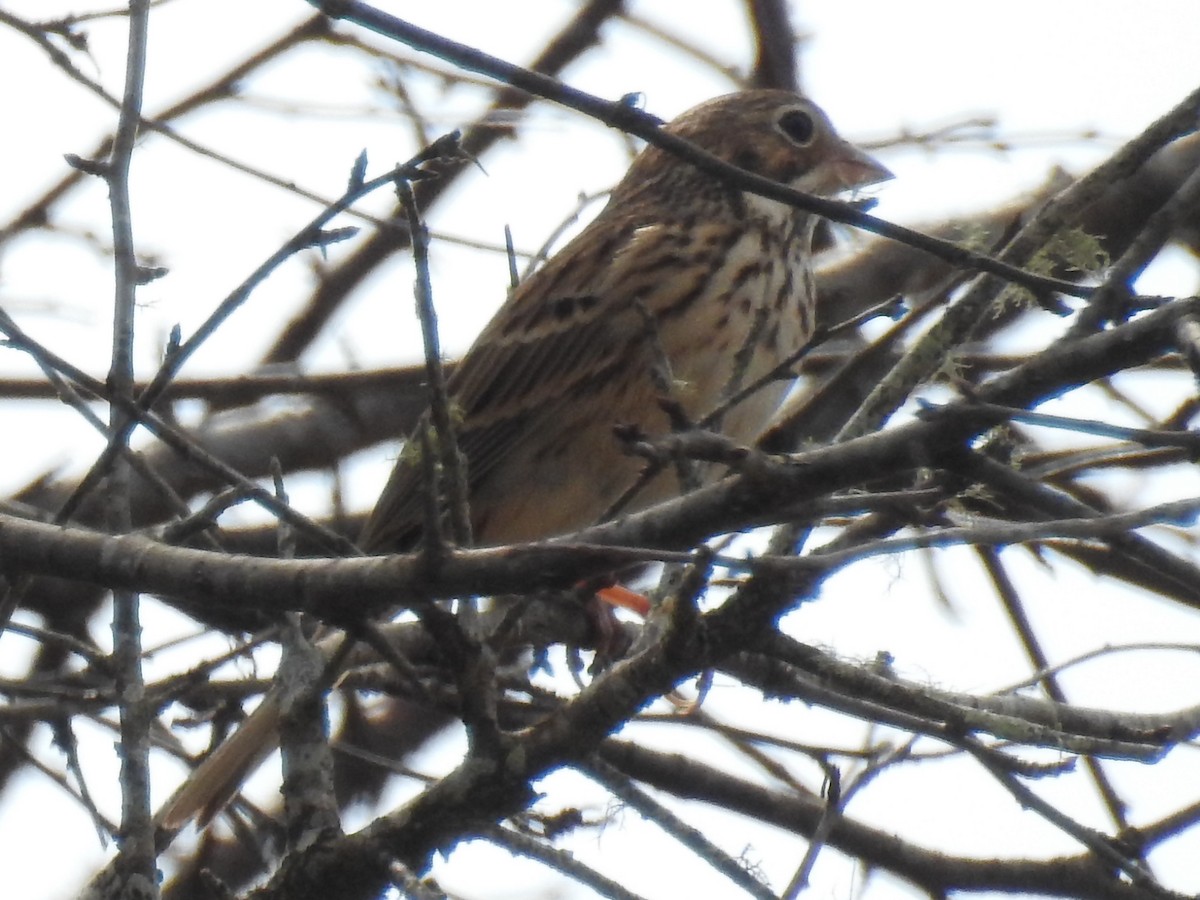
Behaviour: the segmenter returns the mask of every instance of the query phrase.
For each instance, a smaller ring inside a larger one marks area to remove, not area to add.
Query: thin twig
[[[585,762],[585,771],[623,803],[631,807],[648,820],[656,824],[668,834],[751,896],[765,900],[774,900],[775,894],[740,863],[707,838],[700,830],[686,822],[633,783],[625,774],[596,754]]]
[[[513,64],[421,28],[355,0],[309,0],[312,4],[332,17],[358,23],[364,27],[455,64],[571,108],[629,134],[635,135],[733,186],[812,212],[834,221],[857,227],[907,244],[960,267],[988,273],[1041,293],[1058,292],[1077,297],[1089,297],[1094,289],[1059,279],[1041,276],[957,244],[928,236],[864,213],[855,206],[806,194],[728,163],[689,142],[661,130],[662,120],[623,101],[612,102],[570,87],[553,78]]]
[[[157,877],[149,787],[149,735],[154,713],[146,699],[142,661],[140,599],[134,591],[118,590],[114,592],[112,625],[114,670],[120,718],[120,780],[122,800],[120,858],[121,893],[126,896],[154,896]],[[147,0],[133,0],[130,5],[125,87],[112,153],[105,168],[111,206],[115,272],[113,347],[108,383],[115,396],[132,399],[133,357],[137,286],[140,282],[129,193],[129,171],[139,123],[147,53],[149,8]],[[98,470],[109,477],[107,525],[116,533],[127,533],[132,526],[129,466],[120,458],[135,421],[122,405],[110,408],[111,434],[121,436]]]
[[[421,164],[448,153],[457,141],[457,134],[452,134],[439,139],[405,163],[382,175],[368,181],[352,177],[346,192],[330,207],[322,211],[265,261],[221,302],[190,338],[180,344],[174,353],[169,354],[148,386],[136,399],[140,409],[150,410],[156,405],[170,383],[185,363],[250,296],[266,277],[291,256],[304,249],[316,246],[324,246],[331,240],[340,240],[346,235],[342,232],[331,235],[323,227],[358,199],[380,188],[393,184],[399,178],[423,176]],[[121,428],[115,430],[106,449],[59,510],[60,521],[66,521],[100,480],[117,451],[116,447],[126,442],[138,419],[123,421]]]

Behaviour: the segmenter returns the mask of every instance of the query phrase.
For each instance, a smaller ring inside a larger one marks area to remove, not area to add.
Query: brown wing
[[[605,378],[620,361],[621,351],[643,338],[644,327],[634,305],[639,289],[649,287],[630,278],[630,272],[644,268],[646,246],[660,242],[651,236],[666,226],[639,227],[627,216],[618,221],[601,216],[514,292],[483,331],[456,369],[448,388],[457,417],[459,446],[467,461],[469,494],[473,495],[504,463],[514,445],[528,432],[532,418],[553,425],[555,408],[583,383]],[[392,552],[413,546],[420,534],[420,467],[409,457],[401,457],[360,538],[360,546],[369,553]]]

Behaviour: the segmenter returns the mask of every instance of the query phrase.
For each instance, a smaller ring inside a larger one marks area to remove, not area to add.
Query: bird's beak
[[[823,168],[827,170],[829,181],[827,188],[832,192],[851,190],[875,184],[895,178],[892,172],[868,154],[848,142],[841,142],[834,155]]]

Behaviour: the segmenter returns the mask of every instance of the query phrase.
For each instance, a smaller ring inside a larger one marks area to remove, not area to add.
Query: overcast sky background
[[[1200,5],[1192,0],[1014,0],[1007,2],[796,2],[804,87],[850,139],[870,142],[987,115],[1014,148],[1001,153],[978,141],[932,153],[910,148],[881,154],[897,180],[881,191],[877,215],[912,224],[989,207],[1043,183],[1054,164],[1081,173],[1200,85]],[[135,158],[135,232],[142,252],[157,254],[172,273],[140,291],[139,367],[152,372],[172,324],[187,334],[237,282],[318,210],[315,206],[150,137]],[[368,87],[372,71],[334,51],[312,49],[248,82],[243,100],[182,122],[182,132],[332,198],[342,189],[355,156],[366,147],[373,175],[414,151],[410,125]],[[826,586],[824,598],[794,614],[805,639],[855,658],[890,650],[901,673],[959,690],[997,689],[1026,671],[1019,650],[975,569],[962,568],[953,610],[940,610],[894,566],[861,566]],[[622,137],[570,111],[539,104],[526,125],[537,139],[491,153],[430,222],[433,229],[499,243],[508,223],[520,248],[534,250],[585,193],[611,186],[628,162]],[[0,27],[0,118],[8,135],[0,145],[0,220],[6,220],[64,172],[63,153],[86,154],[115,123],[115,113],[50,67],[31,41]],[[0,305],[58,352],[100,376],[108,369],[111,275],[109,260],[74,239],[25,238],[0,258]],[[229,61],[312,13],[306,4],[284,0],[179,0],[153,12],[146,109],[150,113],[181,97]],[[1000,840],[1043,856],[1078,849],[996,788],[964,799],[943,788],[967,764],[957,761],[871,790],[851,812],[921,824],[921,842],[985,854]],[[0,818],[0,858],[9,897],[56,898],[106,856],[80,809],[44,780],[29,775]],[[612,98],[641,91],[647,110],[668,118],[732,85],[628,22],[605,30],[605,42],[564,74],[570,84]],[[1092,579],[1075,574],[1033,610],[1058,659],[1115,640],[1160,639],[1200,643],[1200,623],[1162,605],[1098,592]],[[376,279],[304,360],[310,371],[411,362],[419,356],[407,258],[396,258],[389,278]],[[564,0],[446,0],[436,3],[380,3],[383,9],[512,61],[525,63],[576,6]],[[461,353],[504,296],[507,263],[498,256],[434,242],[433,277],[448,355]],[[79,470],[102,445],[84,426],[51,404],[7,405],[4,431],[34,439],[6,440],[0,476],[6,494],[54,466]],[[184,374],[243,372],[260,356],[311,284],[306,261],[294,260],[274,275]],[[740,897],[680,851],[665,850],[647,865],[645,848],[652,832],[625,812],[620,825],[572,848],[584,858],[636,860],[631,887],[653,898],[689,895],[688,877],[702,877],[696,897]],[[630,8],[737,66],[751,60],[741,2],[648,0]],[[1162,710],[1194,702],[1200,666],[1182,656],[1115,664],[1095,705]],[[442,886],[472,897],[525,897],[527,887],[504,888],[507,854],[473,844],[456,852]],[[1151,805],[1133,811],[1134,822],[1155,817],[1154,796],[1168,809],[1179,783],[1198,781],[1195,753],[1184,749],[1150,773],[1114,765],[1117,786]],[[801,841],[748,823],[739,841],[780,887],[804,853]],[[120,95],[125,35],[120,21],[90,25],[91,75]],[[1169,885],[1200,891],[1200,835],[1165,845],[1154,861]],[[861,874],[831,852],[822,859],[811,897],[850,897]],[[98,796],[112,816],[117,810],[110,734],[89,733]],[[108,212],[101,185],[78,191],[68,206],[69,226],[105,231]],[[381,451],[352,468],[348,501],[361,508],[377,493],[389,458]],[[1197,291],[1193,271],[1179,258],[1148,275],[1143,290],[1186,295]],[[486,100],[485,92],[455,89],[440,102],[446,131],[471,119]],[[84,12],[91,3],[4,2],[4,9],[32,19]],[[778,706],[778,732],[812,735],[824,725],[820,713]],[[0,673],[29,652],[19,638],[0,638]],[[0,351],[0,374],[33,374],[34,367],[17,353]],[[906,896],[903,886],[880,880],[868,897]],[[606,800],[574,775],[551,776],[580,782],[580,804]],[[830,722],[844,743],[862,741],[862,730]],[[320,107],[326,115],[296,120],[291,104]],[[1013,568],[1039,578],[1033,560],[1012,553]],[[293,496],[318,495],[322,481],[293,485]],[[1074,787],[1048,782],[1037,786],[1050,800]],[[689,821],[703,829],[712,813],[689,805]],[[670,747],[671,728],[645,732]],[[444,769],[433,751],[416,766]],[[433,84],[415,85],[427,99],[438,96]],[[715,707],[737,725],[738,711]],[[164,614],[164,631],[182,626]],[[1148,700],[1147,683],[1164,691]]]

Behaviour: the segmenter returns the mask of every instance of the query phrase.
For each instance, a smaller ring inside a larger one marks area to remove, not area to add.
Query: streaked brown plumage
[[[635,482],[641,463],[623,454],[612,431],[617,424],[635,426],[650,437],[671,430],[653,379],[652,335],[669,360],[675,401],[696,421],[720,402],[734,375],[736,355],[749,348],[743,384],[772,369],[811,335],[815,316],[809,256],[814,216],[732,188],[653,146],[640,153],[598,217],[509,297],[461,361],[449,385],[467,466],[469,502],[476,543],[497,544],[557,535],[593,523]],[[838,137],[824,114],[808,100],[784,91],[760,90],[727,95],[702,104],[664,127],[743,168],[811,193],[829,195],[890,178],[886,169]],[[160,823],[175,829],[197,814],[205,821],[227,801],[273,740],[279,702],[272,691],[241,729],[211,755],[159,815]],[[359,540],[369,554],[408,550],[419,539],[421,523],[420,469],[408,454],[399,460]],[[738,441],[752,441],[773,413],[787,385],[778,384],[759,392],[724,416],[723,430]],[[678,491],[675,474],[664,471],[631,504],[642,507]]]
[[[652,377],[651,333],[656,335],[669,361],[676,399],[694,421],[718,404],[734,373],[734,357],[757,330],[743,382],[763,375],[802,344],[813,330],[814,302],[809,263],[813,216],[780,203],[733,189],[653,146],[639,155],[597,218],[511,295],[463,358],[448,387],[460,421],[457,439],[466,458],[474,536],[479,544],[507,543],[563,533],[594,523],[636,479],[640,461],[623,454],[613,434],[614,425],[633,425],[649,436],[671,430]],[[837,136],[825,115],[811,102],[789,92],[762,90],[726,95],[699,106],[668,125],[667,129],[742,167],[810,193],[827,195],[887,179],[888,171]],[[408,455],[400,459],[362,534],[360,544],[369,554],[411,549],[420,528],[419,468]],[[724,418],[723,431],[741,441],[753,440],[775,409],[787,385],[779,383],[743,402]],[[633,500],[636,509],[678,491],[674,474],[663,473]],[[649,329],[642,309],[655,318]]]

